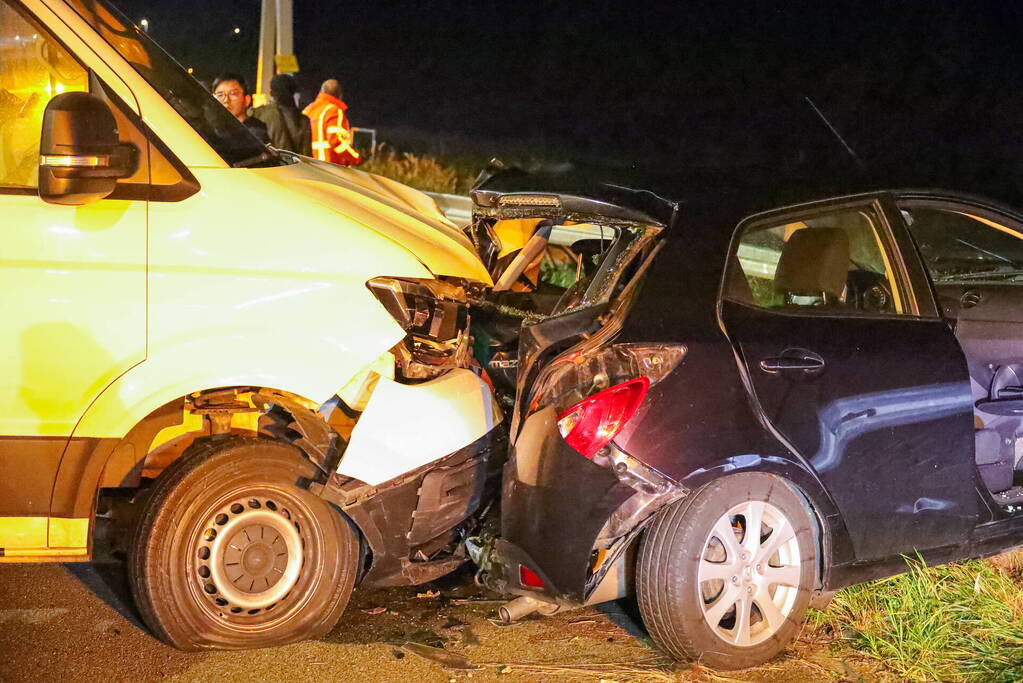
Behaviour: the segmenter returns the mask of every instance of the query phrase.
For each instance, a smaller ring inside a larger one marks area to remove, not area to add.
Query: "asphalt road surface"
[[[150,636],[134,612],[122,563],[111,561],[92,564],[29,564],[0,566],[0,681],[156,680],[334,680],[426,682],[458,680],[515,680],[566,679],[599,680],[599,673],[588,670],[603,663],[641,667],[664,662],[625,608],[614,602],[602,610],[575,611],[546,618],[533,618],[506,628],[489,621],[500,602],[476,589],[467,571],[423,587],[357,591],[342,620],[325,639],[275,649],[237,652],[180,653]]]

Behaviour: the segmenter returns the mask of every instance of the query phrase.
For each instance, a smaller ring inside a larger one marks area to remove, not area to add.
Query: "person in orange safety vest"
[[[312,150],[314,158],[345,166],[353,166],[362,162],[362,157],[353,145],[354,136],[351,129],[351,125],[345,113],[347,106],[343,101],[341,87],[337,79],[329,79],[323,82],[320,92],[315,100],[302,111],[310,120],[312,131]]]

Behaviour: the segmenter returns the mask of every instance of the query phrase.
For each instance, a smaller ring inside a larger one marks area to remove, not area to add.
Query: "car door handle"
[[[784,371],[802,371],[807,373],[820,370],[826,365],[821,357],[811,353],[803,353],[799,355],[783,356],[762,359],[759,364],[762,370],[769,373],[776,373]]]

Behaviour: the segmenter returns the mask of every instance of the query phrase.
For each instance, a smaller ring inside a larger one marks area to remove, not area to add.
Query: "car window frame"
[[[1007,223],[1007,226],[1023,234],[1023,216],[1008,207],[1003,207],[992,201],[986,201],[980,198],[965,196],[931,194],[908,192],[901,192],[892,197],[892,204],[899,220],[905,228],[908,239],[917,255],[924,276],[933,292],[937,285],[927,268],[916,239],[901,213],[903,205],[916,205],[927,209],[948,211],[954,213],[971,215],[997,223]],[[967,283],[954,283],[960,285]]]
[[[759,212],[742,219],[733,230],[718,292],[718,302],[727,301],[771,314],[787,316],[854,319],[932,319],[939,316],[931,286],[923,288],[931,297],[921,299],[921,283],[929,283],[926,271],[920,272],[907,264],[906,245],[912,249],[913,259],[920,260],[914,242],[910,241],[908,230],[894,206],[894,200],[885,192],[828,199]],[[751,227],[777,225],[817,217],[824,214],[863,209],[871,211],[877,220],[876,229],[882,251],[904,304],[904,312],[854,312],[850,310],[834,309],[794,308],[783,310],[761,306],[734,296],[730,290],[735,277],[746,277],[737,257],[741,236]],[[922,262],[917,266],[923,270]]]

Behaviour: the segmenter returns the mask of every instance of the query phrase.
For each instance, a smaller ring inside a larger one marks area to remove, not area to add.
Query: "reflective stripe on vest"
[[[322,110],[317,120],[317,134],[318,140],[313,142],[312,146],[317,158],[324,161],[328,161],[326,150],[330,148],[328,137],[332,134],[338,135],[341,141],[339,145],[334,148],[334,152],[341,154],[348,153],[355,159],[362,157],[353,146],[353,137],[350,132],[339,125],[324,127],[328,114],[333,110],[337,110],[339,123],[343,118],[343,113],[337,105],[327,104]]]
[[[312,146],[316,153],[316,157],[320,160],[327,161],[327,150],[330,146],[324,133],[324,125],[326,117],[330,112],[331,108],[338,109],[332,105],[327,105],[322,109],[317,121],[317,126],[316,130],[318,140],[313,142]]]

